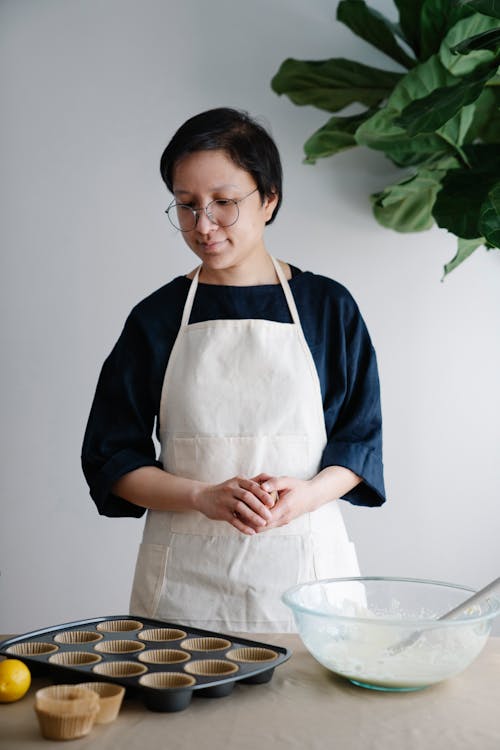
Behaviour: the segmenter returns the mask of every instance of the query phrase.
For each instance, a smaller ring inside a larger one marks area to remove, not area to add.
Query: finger
[[[254,479],[246,480],[239,485],[245,488],[258,498],[263,503],[268,507],[272,508],[276,501],[276,495],[275,495],[262,487],[261,482],[258,481],[258,476]],[[259,477],[264,477],[268,479],[272,479],[271,475],[261,474]]]
[[[261,489],[259,485],[246,479],[245,483],[240,486],[240,489],[234,492],[234,497],[242,501],[256,513],[266,520],[270,519],[270,512],[269,507],[272,507],[270,501],[270,497],[268,493]]]
[[[257,531],[251,527],[246,525],[241,519],[237,512],[233,513],[230,521],[229,521],[231,525],[241,532],[247,535],[254,535]]]
[[[241,520],[254,528],[263,527],[271,517],[271,513],[268,509],[261,505],[261,513],[255,512],[247,503],[244,499],[238,499],[234,507],[234,511]]]

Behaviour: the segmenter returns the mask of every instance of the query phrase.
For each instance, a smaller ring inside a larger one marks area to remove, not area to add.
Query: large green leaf
[[[433,132],[440,128],[455,115],[478,98],[483,91],[485,83],[496,74],[496,66],[481,66],[452,86],[439,87],[426,96],[410,103],[396,120],[395,123],[406,130],[410,136],[425,132]],[[472,115],[467,124],[471,125]]]
[[[360,145],[369,147],[384,152],[389,159],[399,166],[408,166],[417,165],[426,160],[439,154],[444,155],[451,152],[450,146],[437,134],[425,134],[412,138],[401,128],[395,125],[394,121],[399,113],[395,110],[385,107],[371,117],[359,126],[355,134],[356,142]]]
[[[480,65],[490,62],[495,57],[494,52],[482,48],[465,54],[456,54],[452,50],[463,41],[488,31],[500,29],[500,22],[495,19],[476,13],[457,22],[446,35],[442,42],[439,52],[439,58],[444,67],[455,76],[462,76],[468,74]]]
[[[434,222],[432,210],[437,194],[441,186],[440,181],[444,175],[444,171],[420,169],[415,175],[396,184],[389,186],[382,191],[371,196],[373,212],[378,222],[382,225],[400,232],[413,232],[422,231],[430,228]]]
[[[418,59],[420,56],[420,18],[421,10],[424,0],[394,0],[399,12],[399,20],[400,26],[406,40],[415,53]]]
[[[455,0],[424,0],[421,10],[420,23],[420,34],[421,50],[420,59],[425,60],[432,55],[438,52],[442,41],[447,32],[456,22],[472,13],[472,10],[466,6],[458,6]]]
[[[493,103],[487,117],[480,125],[477,135],[485,143],[500,143],[500,87],[497,86],[486,87],[484,94],[487,92],[493,99]]]
[[[442,187],[435,202],[433,212],[434,217],[439,226],[465,239],[473,239],[483,234],[479,229],[479,220],[482,207],[487,198],[489,191],[497,184],[500,171],[500,151],[497,144],[473,144],[464,147],[470,167],[449,170],[442,181]]]
[[[456,83],[456,79],[447,71],[441,63],[438,56],[434,55],[408,72],[396,85],[387,102],[387,106],[401,113],[403,109],[417,99],[420,99],[426,96],[436,89]]]
[[[483,236],[478,238],[468,239],[458,238],[458,243],[457,252],[453,259],[444,266],[444,273],[443,278],[452,271],[472,254],[476,249],[484,244],[484,240]]]
[[[479,219],[479,228],[482,233],[490,244],[500,249],[500,181],[499,179],[489,192],[486,199],[481,208]]]
[[[500,0],[458,0],[458,5],[468,7],[480,13],[500,19]]]
[[[482,133],[489,125],[494,115],[496,104],[496,98],[492,87],[485,87],[479,97],[474,104],[468,106],[473,106],[473,119],[465,137],[464,142],[471,143],[478,138],[482,138]],[[495,132],[500,135],[500,128]]]
[[[355,101],[372,108],[387,98],[397,82],[401,79],[402,74],[379,69],[342,58],[336,58],[320,61],[303,61],[289,58],[283,62],[271,83],[273,90],[280,95],[285,93],[296,105],[311,105],[330,112],[337,112]]]
[[[454,54],[461,54],[466,55],[470,52],[477,50],[492,50],[494,53],[500,45],[500,25],[499,28],[483,32],[465,40],[451,48],[451,52]]]
[[[308,139],[304,145],[304,149],[306,156],[305,163],[314,164],[317,159],[327,157],[357,145],[354,135],[359,125],[367,119],[374,113],[371,109],[357,115],[346,117],[333,116],[327,123],[318,130]]]
[[[357,35],[398,62],[406,68],[411,68],[417,62],[412,58],[398,45],[395,36],[397,30],[394,24],[377,11],[367,6],[365,0],[340,0],[337,10],[337,19],[346,25]]]

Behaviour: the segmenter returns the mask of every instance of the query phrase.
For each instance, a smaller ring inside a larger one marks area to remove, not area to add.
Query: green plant
[[[500,247],[500,75],[500,0],[394,0],[400,20],[395,24],[361,0],[340,0],[337,9],[337,19],[404,68],[405,72],[387,71],[342,58],[315,61],[285,60],[272,80],[272,89],[279,94],[286,94],[295,105],[311,105],[334,114],[353,104],[359,110],[342,116],[336,114],[305,142],[305,163],[315,164],[316,160],[359,145],[382,151],[396,165],[405,169],[404,179],[371,196],[373,213],[380,224],[401,232],[423,231],[435,222],[458,237],[457,254],[444,268],[445,276],[482,245],[489,249]]]

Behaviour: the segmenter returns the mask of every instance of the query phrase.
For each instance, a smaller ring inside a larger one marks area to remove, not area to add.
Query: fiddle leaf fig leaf
[[[437,196],[433,211],[434,217],[438,225],[464,239],[471,239],[481,236],[482,232],[479,228],[480,215],[489,192],[498,182],[498,176],[500,172],[500,151],[497,144],[472,144],[464,147],[470,167],[466,167],[449,170],[442,180],[442,187]]]
[[[459,21],[454,25],[446,35],[440,47],[439,54],[440,61],[449,72],[456,76],[467,75],[480,65],[490,62],[495,56],[493,51],[482,48],[463,53],[457,54],[453,50],[460,46],[461,42],[480,36],[485,32],[500,31],[500,22],[495,19],[476,13]]]
[[[458,5],[468,7],[473,10],[492,17],[500,19],[500,0],[458,0]]]
[[[314,164],[317,159],[327,157],[357,145],[355,137],[355,133],[360,124],[370,117],[374,110],[368,110],[360,114],[348,117],[342,117],[334,116],[308,139],[304,145],[304,149],[306,156],[304,162],[310,164]]]
[[[458,243],[457,252],[453,259],[444,266],[444,272],[442,282],[446,276],[471,255],[476,249],[484,244],[484,237],[478,237],[480,238],[468,239],[458,238]]]
[[[394,0],[399,13],[399,24],[406,40],[415,53],[418,58],[420,57],[420,18],[421,10],[424,0]]]
[[[445,171],[422,169],[410,178],[388,187],[382,191],[371,196],[373,212],[378,222],[382,225],[400,232],[414,232],[429,229],[434,223],[432,209],[438,192],[441,186],[440,181],[444,175]]]
[[[443,156],[451,152],[452,148],[437,134],[422,134],[412,138],[401,128],[393,124],[399,112],[386,107],[376,113],[358,127],[355,136],[358,145],[366,146],[384,152],[389,159],[399,166],[409,166],[416,165],[432,157]]]
[[[355,102],[374,107],[387,98],[397,82],[402,78],[402,74],[383,70],[342,58],[336,58],[320,61],[303,61],[290,58],[283,62],[270,84],[277,94],[286,94],[295,105],[311,105],[330,112],[336,112]]]
[[[477,50],[489,50],[496,51],[500,44],[500,28],[480,33],[457,44],[450,48],[452,53],[466,55],[471,52]]]
[[[416,64],[416,60],[408,55],[397,42],[395,37],[398,33],[397,27],[380,13],[366,5],[365,0],[340,0],[337,10],[337,19],[346,25],[357,35],[405,67],[410,68]]]
[[[486,199],[481,208],[479,219],[479,228],[490,245],[500,249],[500,181],[498,181],[489,192]]]
[[[476,100],[483,91],[485,83],[495,75],[497,66],[487,65],[477,69],[461,79],[459,83],[449,86],[437,88],[425,97],[417,99],[408,105],[397,119],[395,123],[406,130],[411,136],[424,132],[433,132],[437,130],[461,110]]]
[[[453,0],[424,0],[421,10],[420,21],[420,40],[421,44],[420,55],[420,60],[425,60],[440,50],[441,43],[447,32],[451,28],[461,19],[471,15],[472,9],[467,6],[460,6]]]

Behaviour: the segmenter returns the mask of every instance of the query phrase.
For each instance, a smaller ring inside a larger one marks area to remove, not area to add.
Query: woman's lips
[[[207,242],[199,241],[198,243],[202,250],[207,253],[211,253],[219,251],[222,246],[225,242],[225,240],[218,241],[211,241]]]

